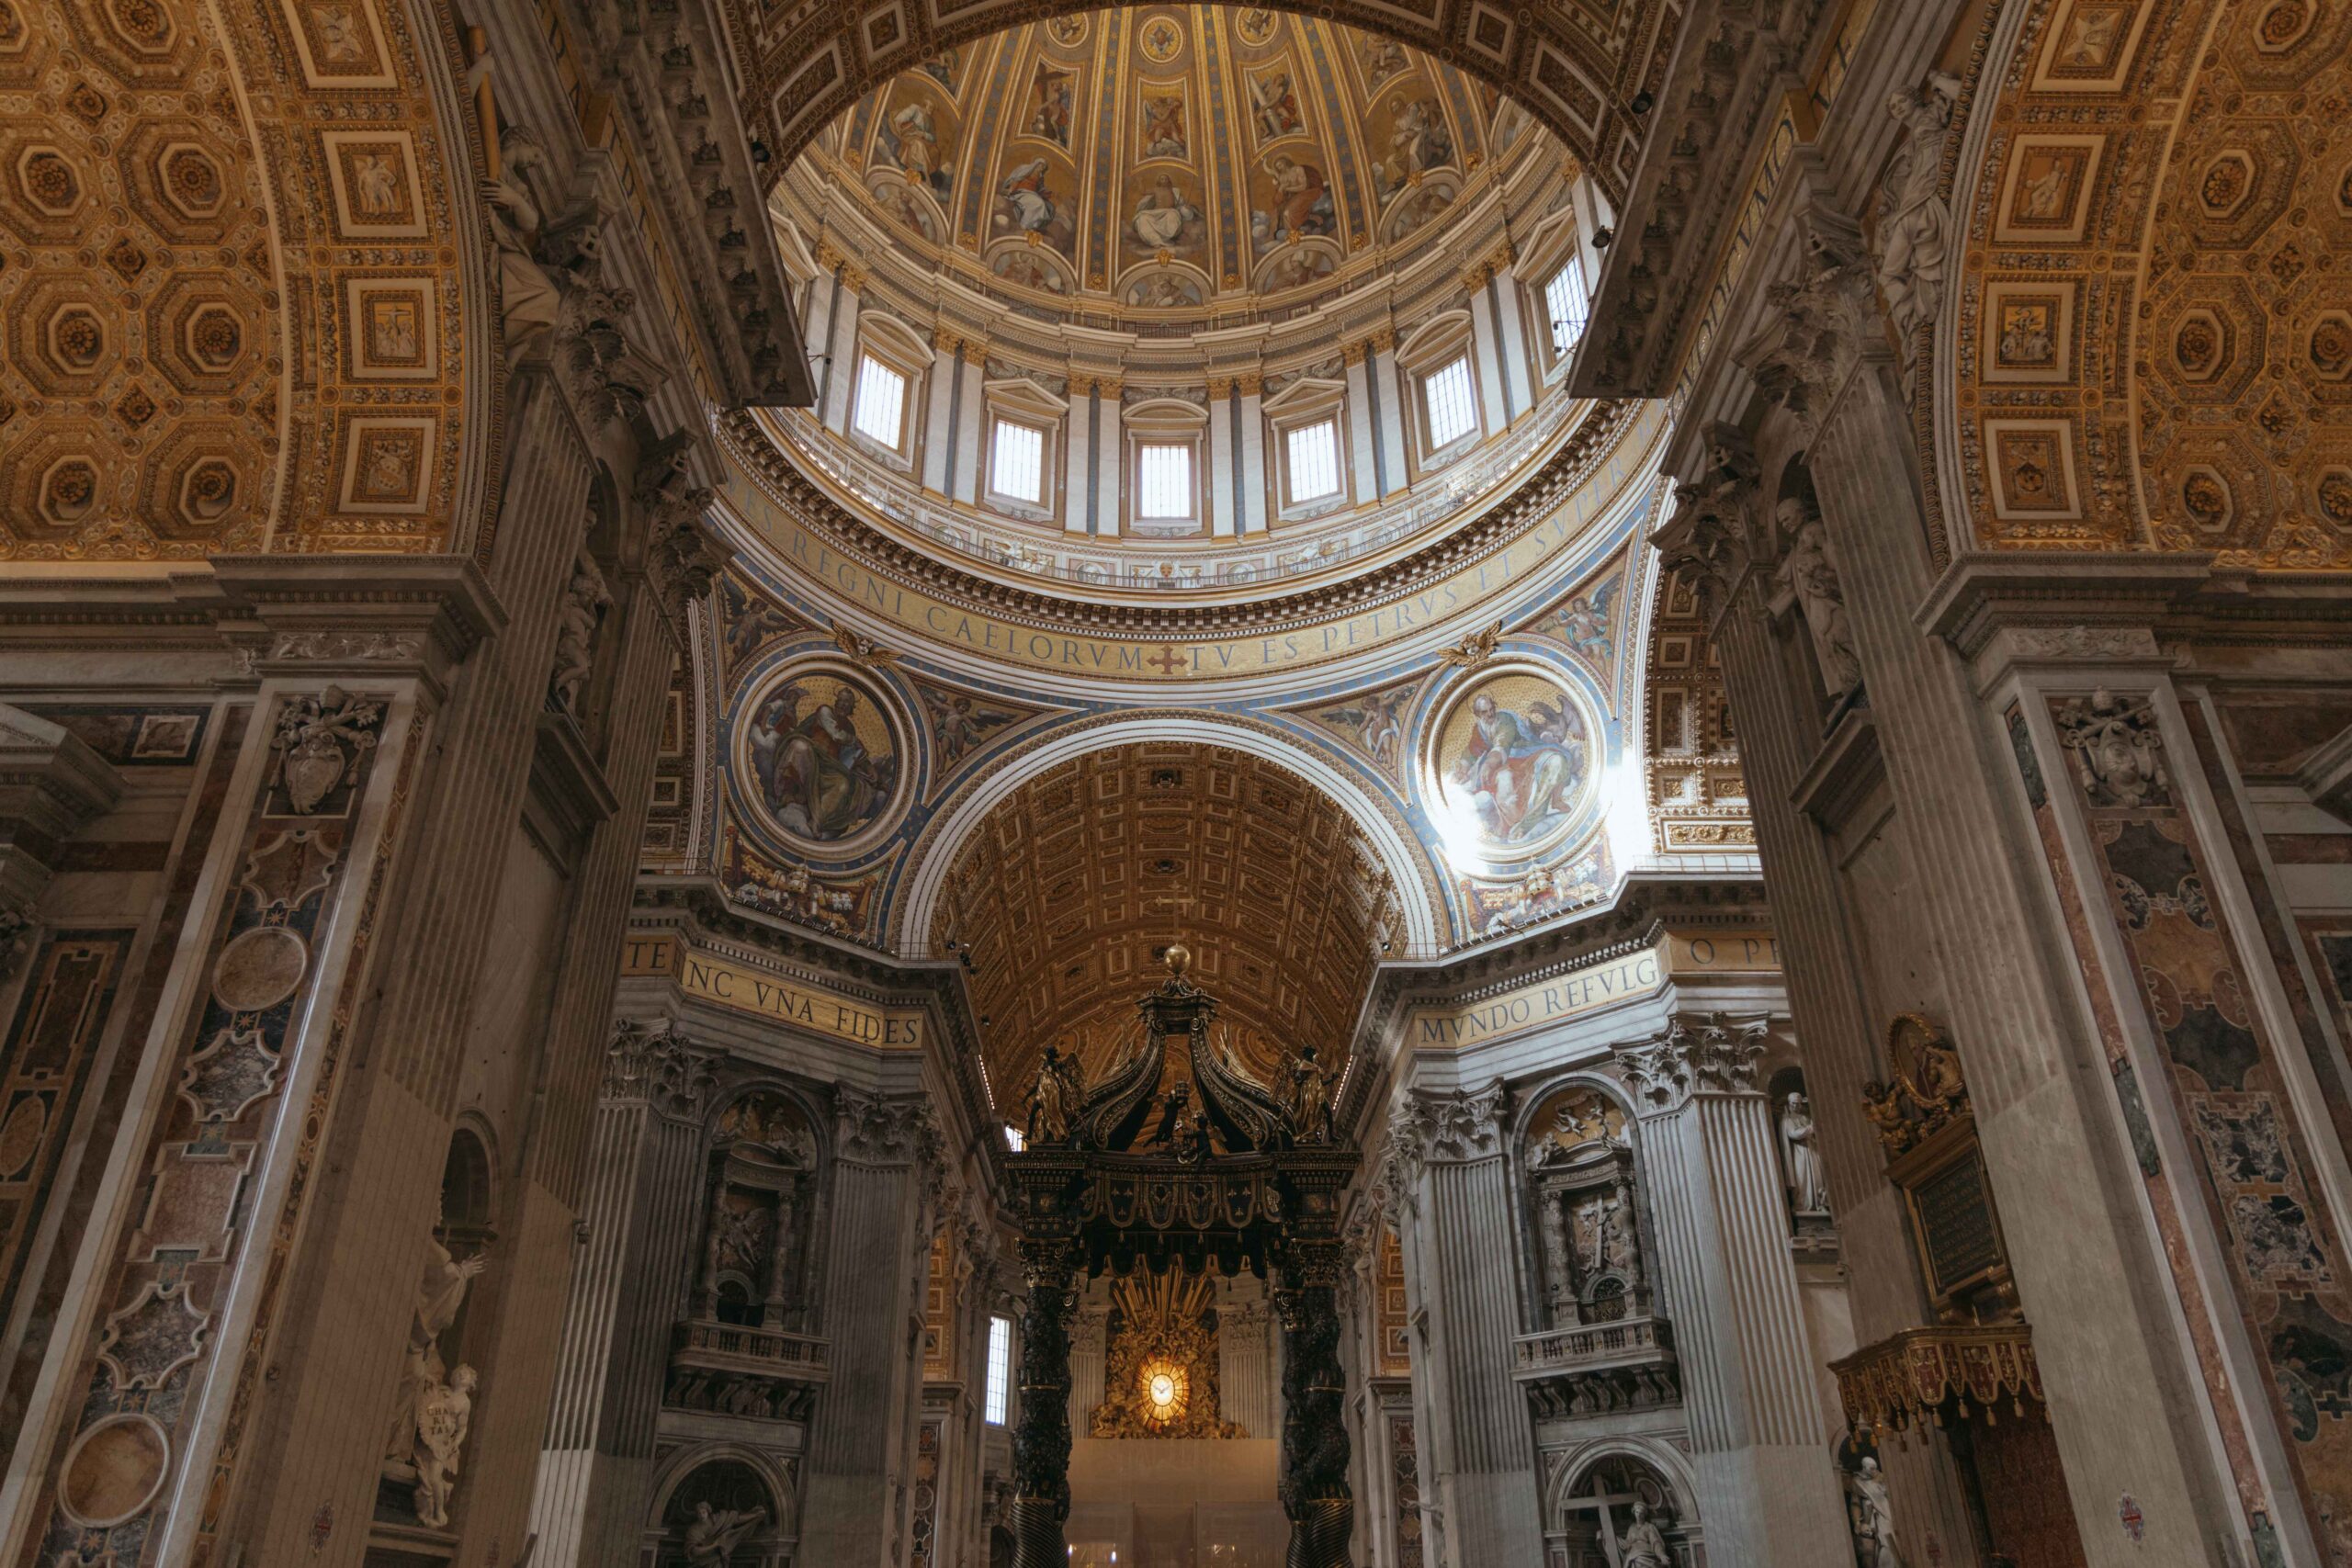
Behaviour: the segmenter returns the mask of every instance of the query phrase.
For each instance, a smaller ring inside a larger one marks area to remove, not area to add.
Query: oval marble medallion
[[[223,949],[214,968],[213,993],[222,1007],[236,1012],[263,1011],[291,995],[307,971],[308,951],[300,936],[282,927],[268,926],[251,929],[232,939]]]
[[[68,1456],[60,1479],[59,1500],[71,1519],[86,1528],[107,1528],[130,1518],[153,1500],[164,1478],[170,1449],[164,1431],[152,1418],[139,1415],[117,1415],[100,1422],[84,1432]]]
[[[28,1094],[13,1107],[0,1125],[0,1181],[18,1179],[39,1146],[47,1118],[46,1103],[39,1094]]]

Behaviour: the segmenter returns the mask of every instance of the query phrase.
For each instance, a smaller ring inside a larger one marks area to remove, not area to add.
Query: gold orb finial
[[[1166,948],[1163,957],[1167,967],[1172,975],[1181,977],[1188,968],[1192,958],[1189,949],[1182,942],[1172,942]]]

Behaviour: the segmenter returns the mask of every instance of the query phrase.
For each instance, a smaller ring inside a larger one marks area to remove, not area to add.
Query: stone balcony
[[[672,1408],[759,1419],[805,1419],[819,1390],[831,1380],[830,1341],[820,1337],[707,1319],[692,1319],[675,1325],[663,1404]]]
[[[1539,1419],[1577,1416],[1679,1404],[1682,1394],[1670,1324],[1654,1314],[1651,1294],[1644,1289],[1624,1296],[1577,1307],[1580,1322],[1514,1339],[1514,1372]]]

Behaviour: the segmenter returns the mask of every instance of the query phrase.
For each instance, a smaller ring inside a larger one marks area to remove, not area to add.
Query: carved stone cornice
[[[218,624],[246,658],[251,673],[358,684],[404,677],[418,678],[441,695],[457,668],[481,642],[503,628],[508,618],[478,566],[469,558],[444,555],[411,557],[248,556],[215,558],[211,567],[229,603]]]
[[[646,1103],[666,1117],[684,1122],[699,1122],[717,1085],[716,1055],[692,1045],[672,1020],[653,1023],[626,1018],[616,1021],[607,1053],[602,1093],[606,1101]]]
[[[1662,1033],[1647,1042],[1616,1047],[1615,1059],[1641,1114],[1648,1116],[1673,1112],[1701,1094],[1735,1096],[1761,1094],[1756,1081],[1756,1062],[1768,1047],[1770,1027],[1769,1015],[1709,1014],[1675,1016]]]
[[[1591,314],[1593,326],[1574,362],[1571,389],[1584,396],[1665,395],[1675,374],[1681,345],[1702,312],[1733,207],[1753,175],[1755,141],[1783,91],[1796,85],[1793,70],[1827,6],[1825,0],[1699,0],[1692,11],[1668,81],[1657,95],[1659,107],[1600,281]]]
[[[721,437],[734,459],[779,510],[876,575],[955,604],[969,604],[1020,625],[1060,630],[1078,618],[1095,635],[1219,638],[1306,627],[1403,600],[1498,552],[1549,520],[1590,479],[1641,415],[1639,404],[1604,400],[1575,422],[1552,455],[1481,516],[1417,550],[1353,578],[1243,604],[1177,605],[1079,601],[971,573],[893,536],[837,502],[797,466],[782,446],[750,415],[736,413],[719,421]],[[1393,335],[1381,334],[1373,341],[1384,352],[1393,346]]]

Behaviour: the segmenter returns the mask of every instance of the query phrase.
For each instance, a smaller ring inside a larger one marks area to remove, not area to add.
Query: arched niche
[[[697,1318],[740,1326],[804,1332],[814,1309],[809,1285],[810,1241],[820,1148],[815,1115],[800,1098],[778,1084],[746,1087],[721,1105],[711,1121],[701,1243],[693,1310]]]
[[[730,1568],[779,1568],[789,1560],[787,1546],[792,1523],[790,1479],[769,1455],[735,1445],[718,1445],[689,1450],[676,1461],[668,1485],[657,1490],[657,1501],[645,1532],[643,1561],[658,1568],[706,1568],[722,1561]]]
[[[1536,1269],[1547,1327],[1566,1328],[1648,1314],[1651,1285],[1640,1222],[1633,1121],[1627,1108],[1600,1079],[1577,1076],[1532,1097],[1519,1127],[1519,1160],[1525,1176]]]
[[[1703,1535],[1690,1479],[1673,1457],[1642,1443],[1611,1443],[1581,1455],[1565,1468],[1547,1508],[1549,1533],[1556,1548],[1552,1560],[1565,1568],[1694,1568],[1703,1561]]]

